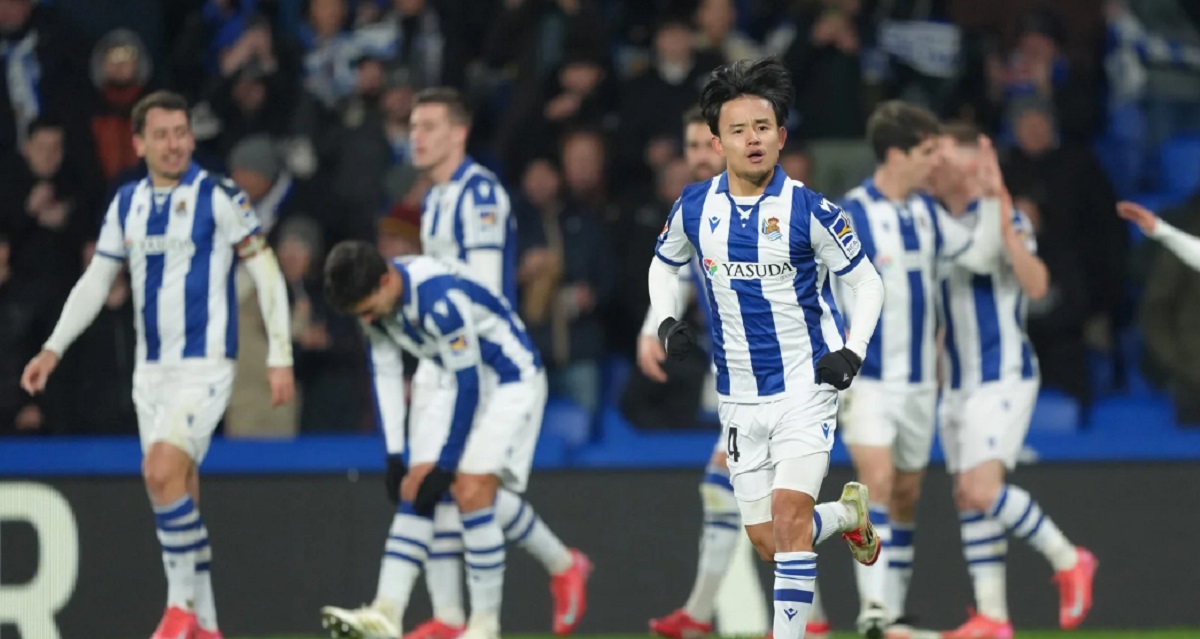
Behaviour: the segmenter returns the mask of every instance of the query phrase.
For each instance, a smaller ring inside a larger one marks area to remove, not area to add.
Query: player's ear
[[[135,134],[133,137],[133,143],[137,157],[141,158],[145,158],[145,140],[141,134]]]
[[[725,153],[721,142],[718,136],[714,135],[711,139],[711,145],[712,149],[722,157],[725,157]]]
[[[780,126],[779,129],[779,144],[778,144],[780,151],[784,148],[787,138],[788,133],[786,127]]]

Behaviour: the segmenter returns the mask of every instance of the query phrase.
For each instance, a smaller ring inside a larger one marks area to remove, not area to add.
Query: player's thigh
[[[1037,381],[1032,381],[988,383],[974,390],[967,399],[963,410],[960,446],[960,458],[955,471],[966,471],[990,460],[998,461],[1011,470],[1015,465],[1028,430],[1037,394]]]
[[[944,391],[938,410],[938,429],[945,462],[948,472],[953,473],[959,472],[962,468],[963,430],[965,426],[965,410],[971,391],[959,389],[952,389]]]
[[[937,398],[937,389],[933,387],[912,387],[901,396],[895,398],[897,409],[895,416],[897,435],[893,453],[893,462],[896,469],[902,472],[913,472],[922,470],[928,466],[936,424]]]
[[[505,487],[516,492],[523,492],[527,484],[547,399],[547,385],[545,375],[540,373],[531,378],[518,382],[494,385],[485,390],[485,403],[467,440],[459,468],[460,473],[498,476]]]
[[[891,448],[897,436],[893,415],[892,397],[884,385],[870,380],[858,380],[848,389],[840,394],[837,424],[839,435],[844,443],[849,445]]]
[[[744,404],[721,402],[718,407],[731,482],[744,526],[750,526],[771,521],[771,495],[774,473],[770,455],[770,430],[764,417],[772,410],[771,404]]]

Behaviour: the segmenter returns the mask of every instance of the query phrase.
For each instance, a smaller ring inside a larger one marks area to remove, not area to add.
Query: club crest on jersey
[[[848,217],[843,212],[836,218],[832,224],[827,227],[835,239],[841,246],[848,256],[852,257],[858,254],[861,248],[861,244]]]
[[[186,214],[187,210],[186,202],[182,201],[179,201],[175,208],[175,215],[182,215]]]
[[[497,222],[497,216],[495,211],[490,209],[480,210],[480,222],[485,225],[494,226]]]
[[[450,347],[452,351],[461,352],[467,350],[467,341],[464,335],[460,335],[450,340]]]
[[[710,258],[704,258],[703,263],[705,270],[710,277],[715,276],[718,271],[718,263],[714,260]]]
[[[779,219],[775,217],[770,217],[763,222],[762,229],[762,234],[772,241],[777,241],[782,239],[782,233],[779,226]]]

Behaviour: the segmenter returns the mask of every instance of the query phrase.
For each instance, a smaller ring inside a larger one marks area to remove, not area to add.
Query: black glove
[[[425,477],[419,487],[413,505],[416,514],[422,516],[432,516],[436,506],[451,487],[455,477],[454,472],[435,466]]]
[[[658,335],[669,358],[675,360],[681,360],[685,358],[695,343],[694,337],[689,324],[685,321],[678,321],[673,318],[666,318],[660,325],[658,329]]]
[[[848,348],[844,348],[826,354],[817,362],[817,373],[821,382],[829,384],[839,390],[845,390],[851,385],[851,381],[860,369],[862,362],[861,358]]]
[[[408,472],[401,455],[389,455],[386,460],[386,470],[385,479],[387,494],[391,502],[395,504],[399,502],[400,486],[403,478]]]

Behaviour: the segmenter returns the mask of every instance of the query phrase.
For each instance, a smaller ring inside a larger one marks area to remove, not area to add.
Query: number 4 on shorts
[[[727,450],[727,454],[730,459],[735,462],[739,461],[740,455],[737,446],[737,428],[732,427],[728,429]]]

